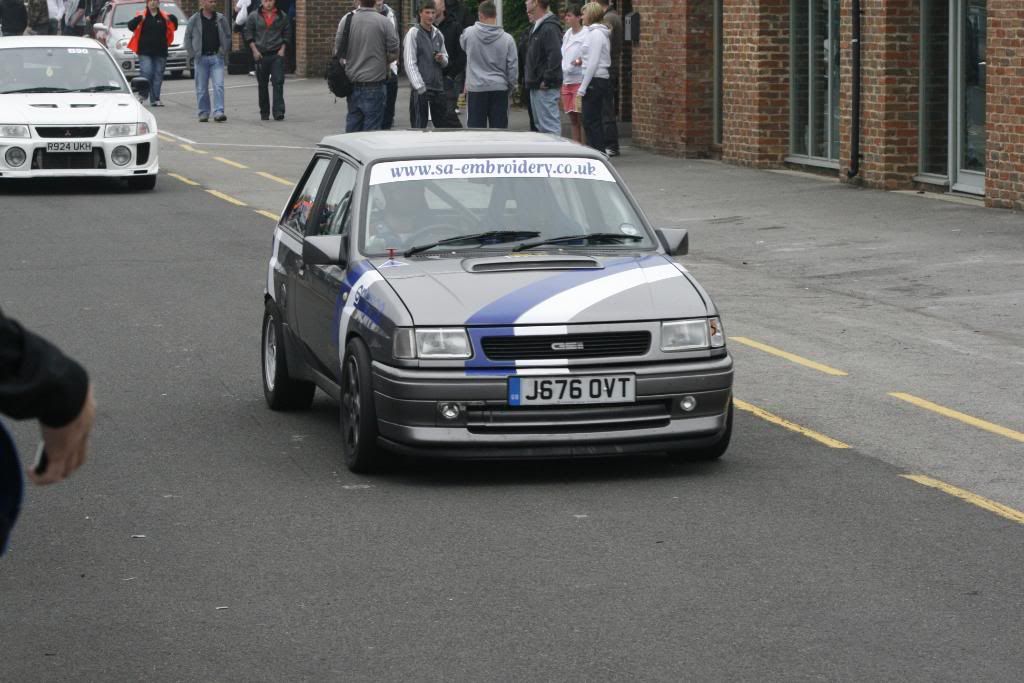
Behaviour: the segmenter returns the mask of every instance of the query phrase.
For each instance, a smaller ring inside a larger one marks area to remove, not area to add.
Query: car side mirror
[[[149,94],[151,85],[148,79],[138,75],[131,80],[131,88],[132,92],[143,98],[147,97]]]
[[[94,33],[105,32],[109,29],[105,24],[101,23],[93,23],[93,29]]]
[[[673,228],[659,228],[654,230],[667,254],[675,256],[688,254],[688,231],[685,229]]]
[[[303,262],[308,265],[334,265],[343,266],[347,260],[346,236],[336,235],[317,235],[306,237],[303,242],[302,255]]]

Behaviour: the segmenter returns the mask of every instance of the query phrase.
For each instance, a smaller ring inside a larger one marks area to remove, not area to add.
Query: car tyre
[[[132,190],[145,191],[152,190],[156,187],[157,177],[156,173],[150,175],[140,176],[128,178],[128,187]]]
[[[274,411],[284,411],[308,409],[312,403],[316,386],[311,382],[293,379],[288,372],[282,326],[279,322],[276,309],[269,301],[266,306],[263,319],[261,341],[261,363],[264,395],[268,406]]]
[[[170,74],[172,78],[179,79],[183,77],[184,71],[185,70],[175,70],[170,72]]]
[[[342,434],[342,452],[344,463],[351,472],[366,473],[379,469],[385,462],[386,454],[377,444],[378,428],[372,385],[370,354],[364,342],[358,338],[354,338],[347,344],[341,380],[340,402],[340,426]]]
[[[710,445],[695,449],[680,450],[677,454],[681,457],[693,461],[712,461],[721,458],[726,452],[730,443],[733,424],[733,415],[734,409],[732,400],[730,399],[727,415],[726,423],[726,427],[717,441]]]

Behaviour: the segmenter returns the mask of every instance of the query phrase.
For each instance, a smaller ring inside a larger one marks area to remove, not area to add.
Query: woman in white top
[[[582,12],[579,4],[573,3],[568,6],[563,16],[563,20],[569,28],[564,33],[561,50],[563,79],[561,89],[561,98],[563,110],[568,114],[570,120],[573,140],[579,143],[583,143],[580,111],[577,107],[576,95],[583,78],[583,55],[586,33],[582,25]]]
[[[602,110],[605,98],[611,96],[609,69],[611,64],[610,51],[610,30],[607,25],[601,23],[604,16],[604,8],[598,2],[588,2],[582,9],[582,17],[586,32],[583,59],[583,79],[577,92],[577,108],[581,110],[586,141],[589,146],[600,151],[605,152],[605,138],[602,117]]]

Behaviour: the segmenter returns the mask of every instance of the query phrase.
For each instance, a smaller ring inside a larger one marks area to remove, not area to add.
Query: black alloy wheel
[[[366,473],[376,470],[383,464],[384,454],[377,444],[378,428],[372,386],[369,351],[362,340],[354,337],[346,346],[341,385],[340,406],[340,426],[342,434],[342,452],[344,463],[352,472]]]

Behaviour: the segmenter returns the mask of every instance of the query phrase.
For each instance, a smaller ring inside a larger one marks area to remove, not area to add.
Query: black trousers
[[[382,130],[390,130],[393,126],[398,89],[398,77],[389,78],[385,83],[386,89],[386,94],[385,107],[382,124]]]
[[[258,90],[259,107],[261,116],[268,116],[271,112],[270,94],[268,90],[268,83],[272,81],[273,89],[273,99],[272,112],[275,117],[283,117],[285,113],[285,105],[283,92],[285,69],[285,59],[275,52],[264,56],[255,65]]]
[[[507,90],[499,91],[468,92],[467,100],[468,108],[467,124],[469,128],[508,128],[508,118],[509,94]]]
[[[410,124],[412,128],[426,128],[428,121],[428,108],[430,119],[436,128],[451,127],[445,125],[447,104],[444,90],[428,90],[422,94],[412,91],[410,97]]]
[[[604,142],[607,149],[619,151],[619,139],[617,123],[617,117],[619,96],[618,79],[614,69],[610,69],[611,75],[609,81],[609,93],[605,99],[602,114],[605,138]]]
[[[582,122],[586,137],[587,145],[602,152],[606,150],[606,142],[603,117],[605,102],[610,96],[610,80],[605,78],[593,78],[590,83],[583,98]]]

